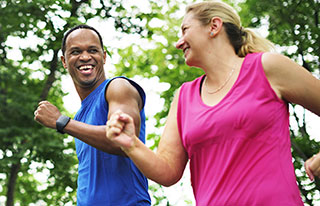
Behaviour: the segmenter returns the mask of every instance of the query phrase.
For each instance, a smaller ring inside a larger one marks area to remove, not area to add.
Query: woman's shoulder
[[[262,59],[261,57],[262,64],[265,70],[279,69],[282,66],[286,66],[284,65],[292,61],[287,57],[281,54],[272,52],[266,52],[262,54]]]
[[[190,81],[188,81],[184,82],[181,86],[182,87],[186,85],[196,85],[200,82],[201,82],[205,75],[202,75]]]

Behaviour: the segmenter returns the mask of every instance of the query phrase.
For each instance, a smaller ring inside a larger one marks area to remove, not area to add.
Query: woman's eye
[[[183,27],[182,30],[182,34],[183,36],[186,32],[188,28],[187,27]]]

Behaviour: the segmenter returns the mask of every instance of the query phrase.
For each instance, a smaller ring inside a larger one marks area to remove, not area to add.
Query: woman
[[[188,6],[181,28],[182,36],[175,47],[183,50],[187,65],[201,68],[206,74],[190,82],[184,83],[179,89],[172,103],[163,134],[156,154],[149,150],[134,134],[134,126],[130,117],[119,110],[108,122],[107,138],[119,145],[147,177],[160,184],[167,186],[174,184],[181,178],[188,160],[190,160],[191,181],[197,205],[303,205],[296,182],[290,147],[289,119],[288,102],[299,104],[320,116],[320,82],[302,67],[282,55],[268,52],[272,49],[272,44],[265,39],[259,37],[250,30],[241,27],[239,15],[228,5],[222,2],[208,1]]]

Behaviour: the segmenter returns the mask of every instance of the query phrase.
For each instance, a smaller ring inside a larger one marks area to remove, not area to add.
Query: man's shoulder
[[[126,95],[135,94],[139,94],[144,103],[145,99],[145,95],[146,97],[144,90],[138,83],[133,80],[123,76],[117,76],[119,77],[115,77],[108,80],[109,81],[107,86],[106,89],[106,95],[111,94],[120,95]]]

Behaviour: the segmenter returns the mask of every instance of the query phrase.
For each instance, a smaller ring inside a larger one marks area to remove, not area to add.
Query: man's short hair
[[[63,38],[62,41],[62,45],[61,49],[64,56],[66,48],[66,42],[67,38],[70,34],[71,33],[76,30],[79,29],[89,29],[93,31],[98,35],[100,42],[101,48],[104,49],[103,44],[102,38],[99,32],[94,28],[90,26],[83,24],[79,25],[78,25],[70,29],[65,33]]]

